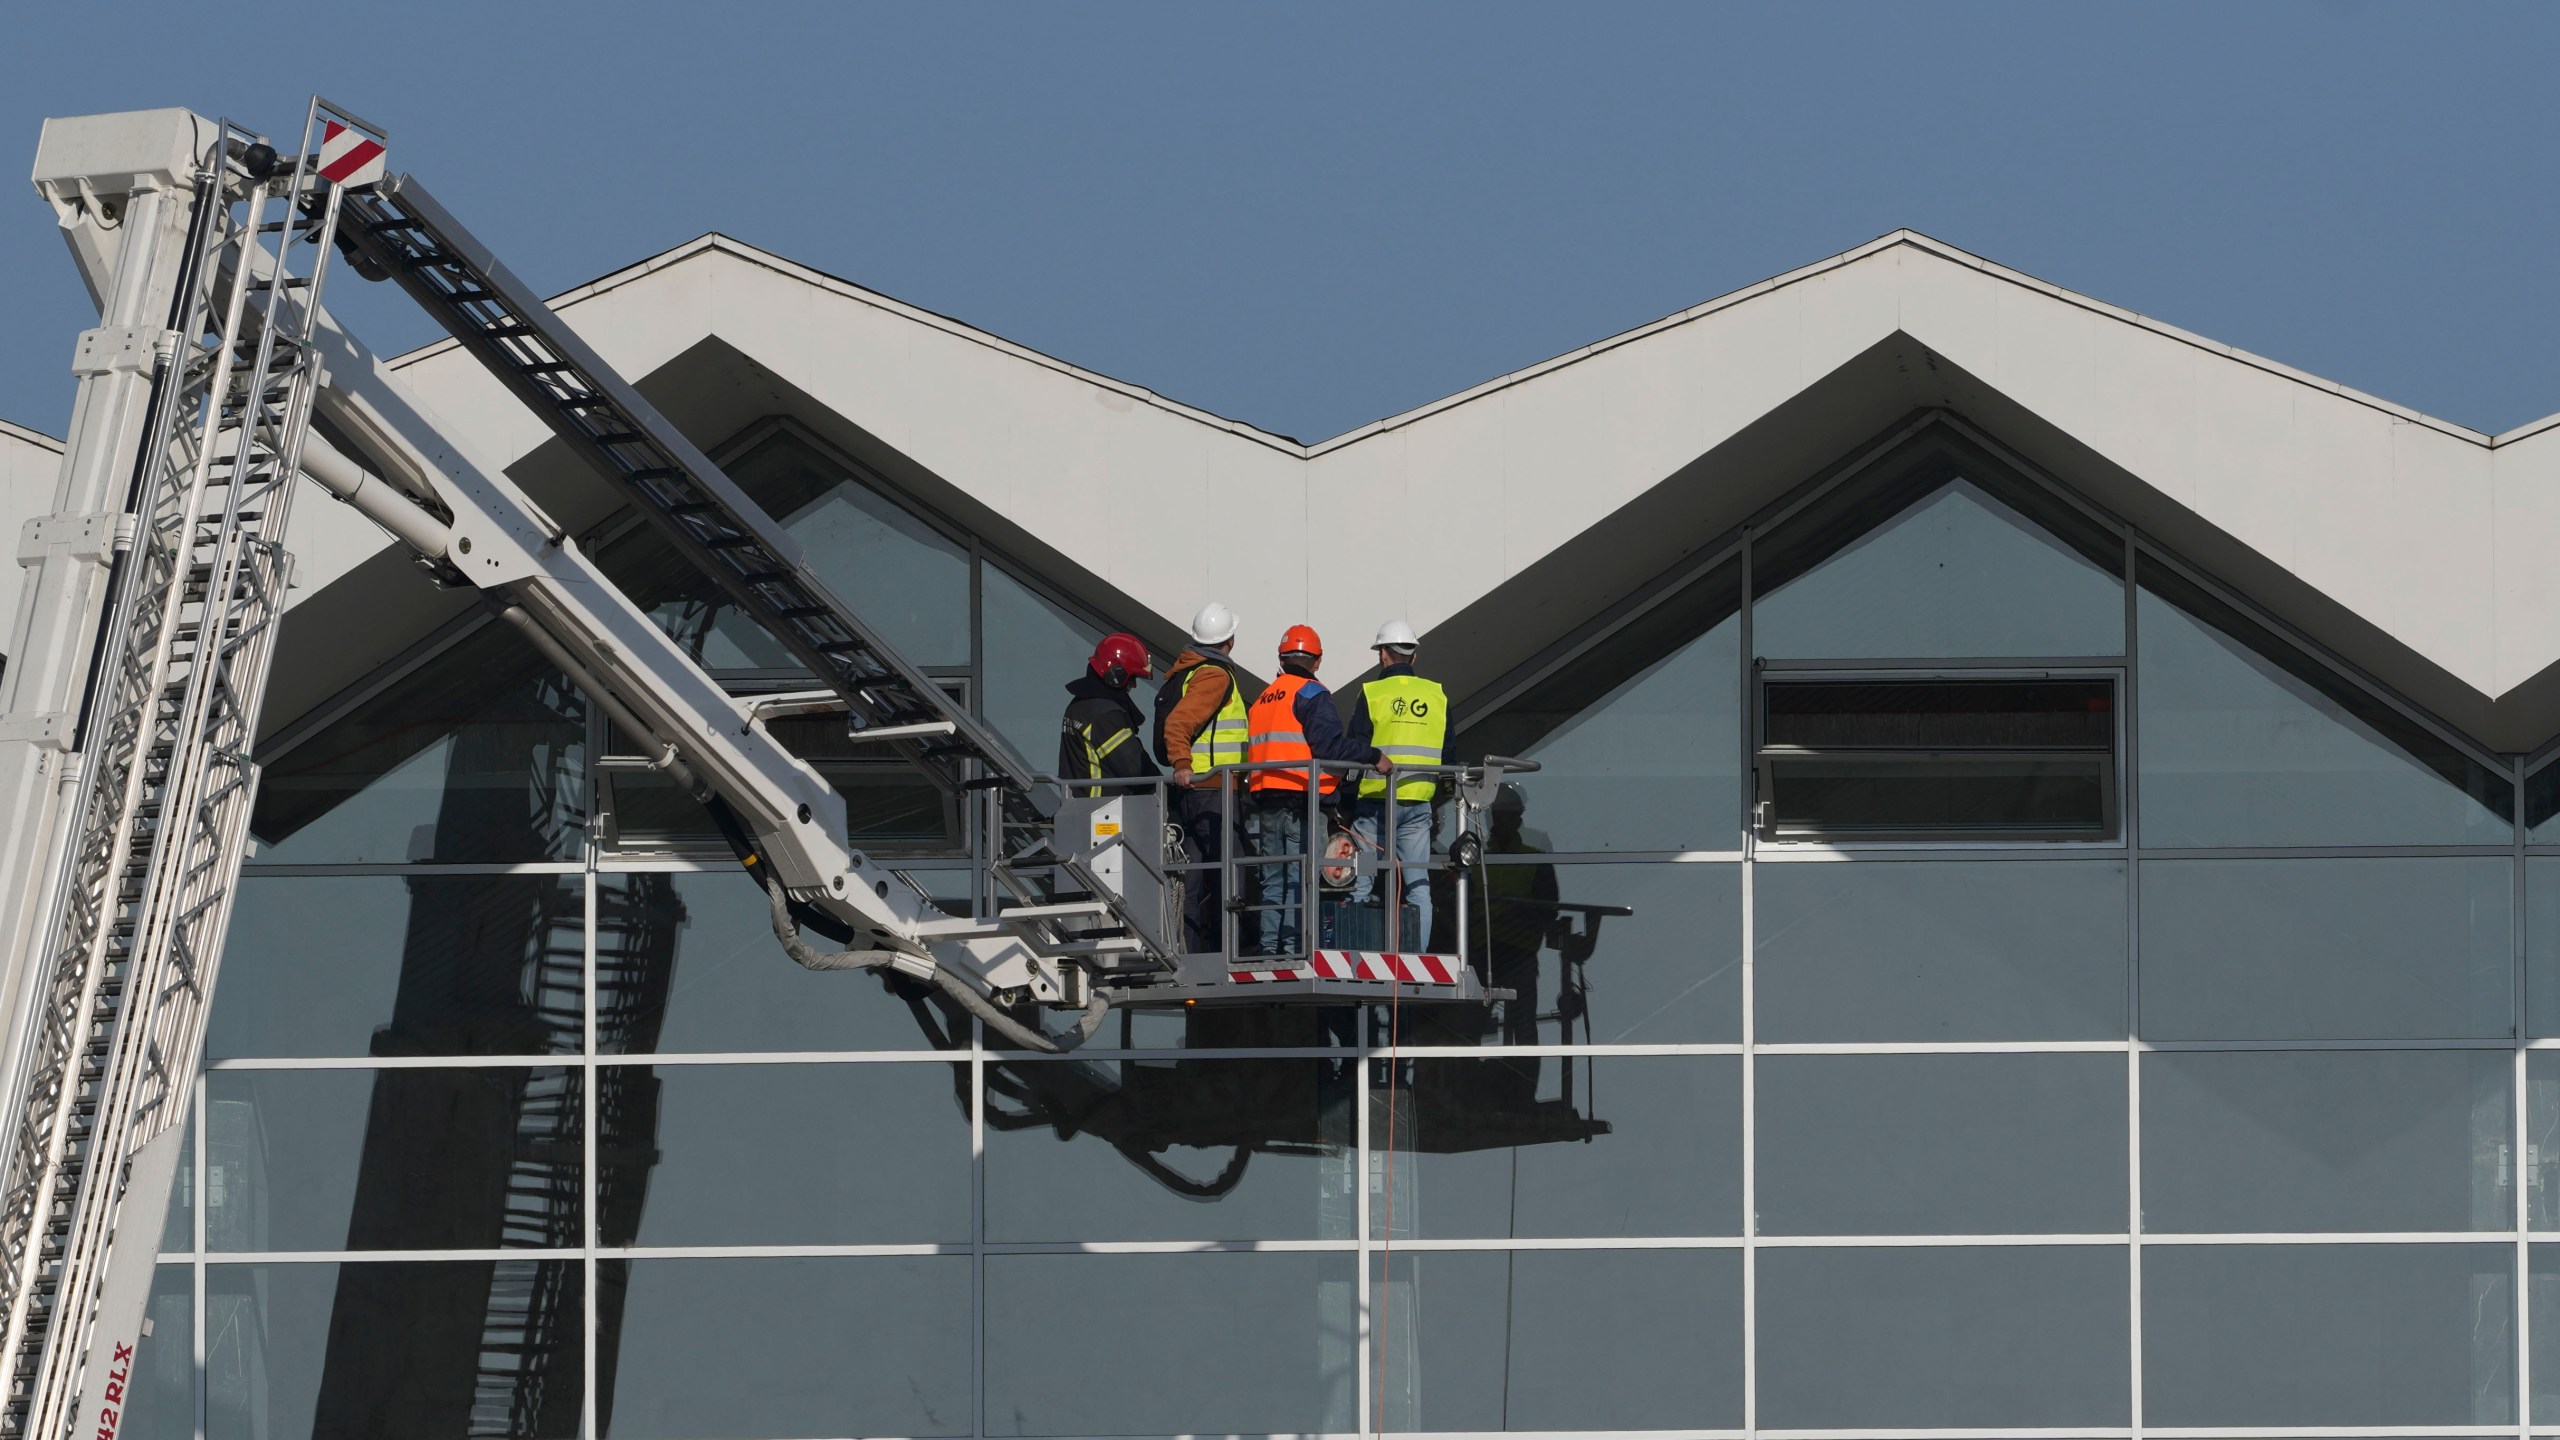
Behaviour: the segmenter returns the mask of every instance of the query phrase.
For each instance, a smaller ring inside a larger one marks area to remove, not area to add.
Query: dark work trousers
[[[1183,790],[1177,793],[1177,814],[1187,861],[1214,863],[1222,861],[1232,843],[1232,834],[1221,813],[1217,790]],[[1187,872],[1184,877],[1184,942],[1186,952],[1198,954],[1222,952],[1223,887],[1218,869]]]

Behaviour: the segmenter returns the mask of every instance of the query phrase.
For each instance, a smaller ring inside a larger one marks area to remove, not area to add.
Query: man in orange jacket
[[[1322,657],[1321,640],[1312,628],[1301,623],[1286,630],[1279,646],[1280,675],[1261,691],[1248,710],[1246,763],[1329,761],[1368,765],[1384,775],[1391,765],[1375,747],[1355,742],[1346,735],[1327,689],[1314,677]],[[1252,771],[1245,825],[1248,853],[1258,857],[1303,857],[1307,853],[1308,771],[1300,767]],[[1254,865],[1261,908],[1256,913],[1257,952],[1267,956],[1300,953],[1304,863]],[[1323,773],[1317,781],[1320,796],[1331,797],[1339,786],[1339,774]]]

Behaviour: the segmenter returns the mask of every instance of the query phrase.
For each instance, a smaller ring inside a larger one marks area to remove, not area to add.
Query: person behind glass
[[[1443,761],[1447,722],[1447,697],[1442,686],[1415,673],[1418,638],[1409,623],[1399,619],[1382,624],[1374,639],[1379,674],[1355,690],[1346,734],[1355,745],[1373,746],[1398,767],[1437,766]],[[1434,912],[1428,867],[1432,849],[1436,780],[1425,775],[1393,780],[1362,776],[1351,822],[1362,854],[1388,869],[1382,838],[1388,788],[1392,783],[1397,809],[1392,861],[1403,896],[1417,911],[1417,925],[1398,934],[1396,946],[1411,953],[1429,949]],[[1364,906],[1372,895],[1374,874],[1364,867],[1352,884],[1349,903]]]
[[[1281,674],[1263,689],[1248,709],[1248,763],[1330,761],[1372,766],[1383,776],[1392,765],[1375,747],[1351,741],[1324,687],[1314,677],[1322,658],[1321,642],[1313,628],[1300,624],[1286,630],[1278,647]],[[1245,823],[1248,852],[1256,857],[1305,856],[1308,772],[1304,767],[1253,771]],[[1257,953],[1270,956],[1299,953],[1304,865],[1268,864],[1253,866],[1262,909],[1256,910]],[[1339,786],[1339,774],[1323,773],[1318,782],[1320,796],[1331,797]]]
[[[1220,770],[1244,762],[1248,730],[1244,681],[1231,659],[1238,618],[1223,604],[1211,601],[1194,616],[1189,633],[1192,645],[1178,654],[1158,693],[1157,710],[1162,719],[1156,748],[1176,786],[1176,820],[1182,832],[1186,860],[1214,866],[1225,857],[1229,824],[1222,811]],[[1221,874],[1216,867],[1183,874],[1184,942],[1188,953],[1217,953],[1223,951]]]
[[[1099,641],[1085,672],[1066,686],[1070,698],[1063,715],[1057,773],[1061,780],[1151,778],[1159,773],[1142,738],[1146,722],[1128,693],[1137,681],[1151,675],[1151,661],[1144,644],[1131,634],[1115,633]],[[1069,795],[1080,798],[1102,798],[1126,792],[1129,787],[1070,786]]]

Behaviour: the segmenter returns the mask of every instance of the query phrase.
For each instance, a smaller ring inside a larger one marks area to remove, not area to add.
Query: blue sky
[[[288,130],[314,88],[391,129],[394,166],[416,172],[530,283],[556,291],[713,228],[1069,359],[1281,432],[1319,439],[1907,225],[2047,279],[2461,423],[2497,431],[2560,409],[2560,190],[2552,182],[2560,8],[2333,3],[2194,6],[1220,5],[438,4],[277,8],[262,26],[214,22],[231,7],[18,5],[5,22],[17,60],[0,95],[0,147],[28,162],[42,116],[174,104]],[[58,435],[67,421],[71,341],[94,317],[33,190],[20,186],[0,220],[0,415]],[[395,296],[344,289],[338,303],[385,352],[431,338]],[[274,41],[322,16],[324,39]]]

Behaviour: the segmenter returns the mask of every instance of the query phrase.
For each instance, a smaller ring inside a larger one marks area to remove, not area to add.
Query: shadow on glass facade
[[[1021,1437],[1620,1431],[2133,1435],[2333,1428],[2409,1436],[2560,1420],[2560,1049],[2560,907],[2560,783],[2473,749],[2348,678],[2112,523],[1964,448],[1892,457],[1739,537],[1615,625],[1462,706],[1457,750],[1541,759],[1496,812],[1465,958],[1518,997],[1492,1006],[1122,1014],[1071,1057],[1010,1053],[894,979],[801,972],[777,952],[754,884],[680,847],[622,847],[594,820],[612,745],[570,692],[496,631],[472,632],[345,710],[275,763],[213,1019],[184,1188],[172,1209],[128,1434],[284,1436]],[[1756,827],[1753,768],[1768,677],[1976,679],[2035,669],[2086,683],[2121,810],[2107,839],[1988,833],[1967,844],[1797,840]],[[791,431],[765,430],[737,449],[736,474],[842,573],[836,583],[1036,758],[1096,627]],[[616,572],[738,686],[788,684],[762,639],[631,541]],[[966,856],[914,855],[928,893],[966,895]]]

